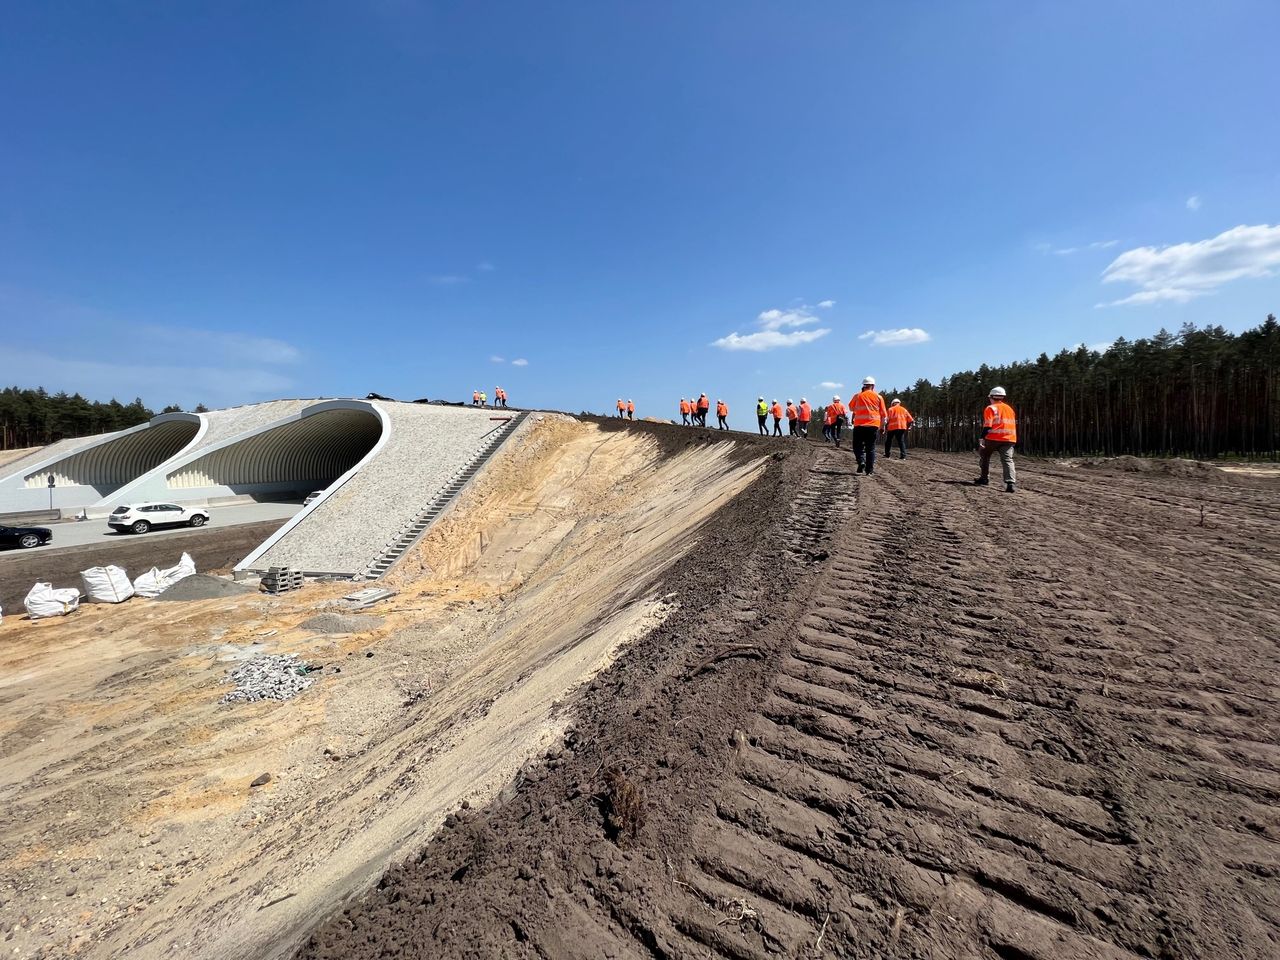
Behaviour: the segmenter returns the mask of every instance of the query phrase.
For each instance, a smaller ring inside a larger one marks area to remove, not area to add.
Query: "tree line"
[[[156,415],[139,397],[124,405],[114,398],[107,402],[90,401],[78,393],[59,392],[52,395],[42,388],[7,387],[0,391],[0,450],[42,446],[66,438],[88,436],[125,429],[146,422]],[[163,408],[162,413],[180,412],[182,408],[176,404]],[[204,412],[207,408],[202,404],[195,407],[195,412]]]
[[[1034,455],[1141,455],[1186,456],[1205,459],[1227,456],[1276,457],[1280,452],[1280,323],[1270,314],[1262,325],[1235,335],[1218,326],[1184,325],[1176,335],[1163,329],[1153,337],[1130,341],[1120,338],[1102,352],[1082,346],[1035,359],[952,374],[935,384],[925,380],[886,395],[899,397],[916,418],[916,445],[947,451],[974,450],[988,391],[996,384],[1005,387],[1018,416],[1019,449]]]

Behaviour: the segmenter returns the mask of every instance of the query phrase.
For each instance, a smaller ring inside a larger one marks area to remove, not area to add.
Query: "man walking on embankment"
[[[864,378],[861,391],[850,400],[850,412],[852,424],[852,444],[857,463],[856,474],[873,475],[879,431],[886,424],[887,412],[883,398],[876,390],[874,377],[869,376]]]
[[[718,399],[716,405],[716,413],[718,421],[718,430],[728,430],[727,423],[727,417],[729,413],[729,409],[727,404],[722,399]]]
[[[758,421],[758,433],[761,435],[768,435],[767,424],[768,410],[769,408],[763,396],[759,396],[757,401],[756,410]]]
[[[983,487],[988,484],[990,458],[996,453],[1000,456],[1006,493],[1015,493],[1016,472],[1014,462],[1014,448],[1017,441],[1016,418],[1014,410],[1006,401],[1006,390],[998,386],[991,389],[989,403],[984,412],[982,434],[978,445],[980,468],[980,476],[974,483]]]
[[[885,454],[885,459],[891,459],[891,450],[896,441],[900,453],[900,459],[905,460],[907,456],[906,451],[906,440],[907,432],[915,419],[898,398],[894,398],[889,406],[887,418],[887,428]]]
[[[771,405],[770,412],[773,418],[773,431],[772,436],[782,437],[781,425],[780,427],[783,414],[783,410],[781,405],[775,397]]]
[[[689,401],[684,398],[681,398],[679,406],[683,425],[690,425],[690,421],[691,405]]]
[[[798,419],[800,436],[807,439],[808,431],[812,416],[812,409],[806,398],[802,397],[800,403],[798,410]]]

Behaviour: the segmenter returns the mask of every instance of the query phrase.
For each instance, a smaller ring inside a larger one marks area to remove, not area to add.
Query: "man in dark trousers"
[[[759,396],[757,401],[756,410],[758,421],[758,433],[761,435],[768,435],[767,422],[768,412],[769,408],[763,396]]]

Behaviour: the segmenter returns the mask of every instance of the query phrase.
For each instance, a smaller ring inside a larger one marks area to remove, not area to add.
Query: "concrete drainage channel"
[[[356,580],[378,579],[393,568],[447,510],[495,452],[528,416],[528,411],[522,411],[496,429],[472,459],[455,474],[420,513],[407,523],[367,567],[363,573],[351,579]]]

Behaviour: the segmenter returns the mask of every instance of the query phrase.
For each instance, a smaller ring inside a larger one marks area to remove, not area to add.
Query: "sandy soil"
[[[4,450],[0,450],[0,467],[28,456],[33,453],[41,449],[40,447],[31,447],[29,448],[19,448]]]
[[[563,741],[569,699],[627,645],[679,610],[681,601],[656,587],[666,571],[700,541],[702,526],[766,468],[758,447],[658,438],[643,429],[606,429],[547,416],[496,461],[467,499],[390,579],[401,593],[376,611],[384,624],[357,635],[317,636],[296,626],[349,590],[349,585],[314,585],[294,594],[86,608],[71,619],[0,625],[0,924],[7,956],[264,957],[285,954],[342,899],[360,892],[394,860],[422,846],[453,810],[483,805],[507,788],[528,759]],[[317,684],[289,703],[219,705],[227,669],[252,652],[295,652],[324,667]],[[272,774],[265,786],[249,786],[263,772]]]
[[[702,528],[700,540],[665,576],[670,615],[631,646],[576,701],[574,727],[491,806],[458,812],[424,850],[394,867],[370,893],[315,930],[300,957],[899,957],[1082,960],[1086,958],[1264,958],[1280,954],[1280,704],[1275,683],[1280,662],[1280,491],[1272,479],[1079,469],[1026,460],[1018,496],[970,486],[972,459],[916,453],[911,461],[883,463],[873,479],[852,476],[849,453],[785,445],[792,453]]]

